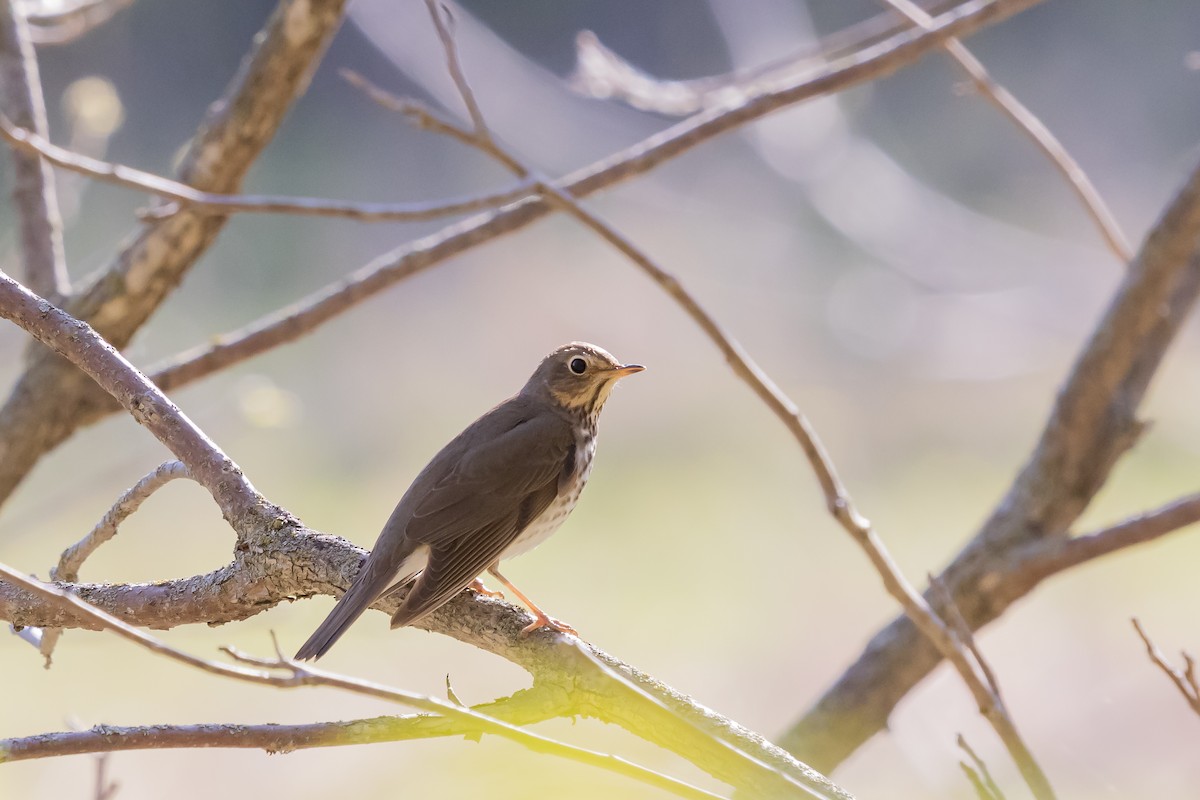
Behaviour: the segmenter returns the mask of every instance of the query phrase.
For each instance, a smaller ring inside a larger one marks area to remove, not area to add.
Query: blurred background
[[[587,339],[650,369],[622,386],[606,410],[598,464],[580,507],[556,538],[505,570],[523,589],[597,645],[769,738],[783,732],[858,655],[867,638],[898,611],[855,546],[828,516],[803,456],[783,427],[726,368],[718,352],[653,283],[578,226],[557,217],[475,250],[390,289],[300,341],[174,394],[181,407],[241,465],[259,489],[311,525],[369,547],[397,499],[430,456],[465,424],[519,387],[544,353],[566,340]],[[980,98],[957,90],[962,78],[947,57],[934,55],[886,80],[770,116],[587,202],[689,287],[812,419],[857,501],[912,581],[948,562],[1000,497],[1036,439],[1057,388],[1123,273],[1071,194],[1030,142]],[[1063,798],[1196,797],[1200,723],[1146,656],[1128,621],[1136,613],[1165,651],[1200,650],[1195,573],[1200,539],[1185,531],[1050,580],[980,636],[1020,728]],[[470,1],[457,8],[460,54],[493,131],[523,157],[553,176],[586,165],[672,124],[671,119],[579,96],[568,88],[576,33],[585,29],[647,73],[673,80],[714,75],[780,58],[880,9],[874,2],[840,0]],[[1047,2],[968,41],[969,48],[1053,130],[1085,167],[1135,244],[1200,157],[1200,6],[1187,0],[1140,3]],[[306,94],[246,181],[245,191],[381,201],[426,201],[509,185],[502,170],[454,142],[414,129],[343,84],[336,69],[350,66],[386,88],[459,111],[423,3],[358,0]],[[266,0],[143,0],[82,40],[38,52],[54,141],[93,155],[165,174],[274,6]],[[107,765],[121,799],[277,796],[586,798],[662,796],[638,785],[489,738],[314,750],[281,757],[233,750],[115,753]],[[0,737],[100,724],[306,722],[393,713],[396,708],[326,690],[268,691],[189,671],[106,635],[68,631],[48,672],[26,642],[0,634]],[[243,325],[438,227],[239,215],[127,352],[142,367]],[[122,416],[83,431],[43,461],[0,515],[0,561],[44,577],[64,547],[85,534],[124,489],[168,456],[152,437]],[[942,668],[903,701],[890,725],[832,776],[860,798],[969,798],[953,740],[962,731],[1014,797],[1019,779],[955,675]],[[1086,531],[1196,490],[1200,459],[1200,332],[1193,321],[1169,355],[1143,411],[1154,427],[1122,464],[1078,528]],[[84,581],[146,581],[203,573],[228,562],[233,536],[199,486],[176,481],[154,496],[83,569]],[[409,689],[442,695],[447,673],[464,702],[482,702],[528,685],[518,667],[416,629],[390,632],[381,614],[358,623],[321,665]],[[69,265],[76,280],[109,262],[147,197],[59,173]],[[266,654],[271,629],[293,650],[330,610],[330,597],[283,605],[238,625],[170,630],[162,638],[203,656],[225,643]],[[93,757],[23,762],[0,768],[0,797],[91,798]],[[711,786],[707,778],[671,755],[595,722],[554,722],[540,729]],[[8,154],[0,160],[2,269],[18,275]],[[18,375],[25,336],[0,326],[0,378]]]

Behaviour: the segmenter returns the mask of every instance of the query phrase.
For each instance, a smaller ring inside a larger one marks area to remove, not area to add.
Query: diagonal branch
[[[1137,439],[1143,427],[1135,414],[1152,378],[1200,293],[1200,166],[1171,201],[1148,236],[1058,394],[1037,445],[1007,493],[980,530],[940,575],[973,630],[993,620],[1047,576],[1022,569],[1035,552],[1054,553],[1065,547],[1069,529],[1106,480],[1114,464]],[[858,659],[784,737],[785,747],[828,771],[884,726],[895,704],[942,660],[907,618],[900,617],[878,632]]]
[[[268,505],[233,462],[155,386],[88,325],[36,296],[0,271],[0,316],[18,325],[51,350],[61,356],[120,402],[136,421],[145,427],[184,464],[195,479],[210,492],[228,522],[240,533],[261,521],[263,512],[271,513]]]
[[[1200,683],[1197,678],[1195,670],[1195,661],[1189,653],[1183,650],[1182,655],[1185,666],[1182,670],[1171,667],[1159,649],[1153,643],[1142,627],[1140,622],[1135,616],[1131,621],[1146,649],[1149,658],[1173,683],[1193,711],[1200,715]]]
[[[15,171],[13,198],[19,221],[19,235],[26,279],[34,291],[56,302],[70,293],[70,286],[65,260],[61,219],[58,207],[53,173],[36,155],[14,151],[12,155]],[[30,130],[45,137],[48,126],[37,61],[21,3],[0,1],[0,112]]]
[[[1086,173],[1049,129],[1005,87],[995,82],[981,62],[956,38],[949,38],[943,44],[944,49],[966,72],[976,89],[990,102],[1028,135],[1062,175],[1098,229],[1107,246],[1122,263],[1127,265],[1133,258],[1133,252],[1118,223]],[[912,0],[882,0],[887,4],[924,29],[930,29],[934,18]]]

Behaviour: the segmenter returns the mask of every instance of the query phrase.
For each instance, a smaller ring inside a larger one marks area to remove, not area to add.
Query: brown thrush
[[[546,615],[497,571],[499,561],[531,550],[551,535],[571,512],[591,472],[599,413],[617,380],[645,369],[638,365],[622,365],[603,349],[586,343],[571,343],[555,350],[545,358],[519,393],[480,417],[442,449],[418,475],[392,513],[354,581],[326,619],[295,655],[299,659],[319,658],[369,606],[388,593],[412,584],[391,622],[392,628],[408,625],[440,607],[468,586],[483,590],[477,578],[486,569],[528,606],[536,618],[522,633],[545,627],[574,634],[570,627]]]

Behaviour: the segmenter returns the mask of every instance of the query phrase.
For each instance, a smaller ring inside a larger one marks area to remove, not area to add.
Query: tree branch
[[[1200,292],[1200,172],[1197,168],[1158,220],[1073,367],[1055,403],[1034,452],[984,526],[940,575],[971,628],[976,630],[1002,614],[1010,604],[1033,589],[1046,575],[1030,574],[1022,568],[1038,547],[1050,554],[1064,545],[1069,529],[1105,481],[1113,465],[1136,440],[1143,427],[1135,415],[1149,383]],[[902,616],[878,633],[857,660],[783,738],[786,748],[828,772],[883,726],[896,703],[941,661],[938,652],[922,638],[910,621]]]
[[[591,653],[634,685],[666,704],[674,716],[647,710],[644,704],[624,702],[610,681],[586,677],[592,674],[580,653],[564,638],[544,631],[523,637],[520,631],[533,619],[523,608],[465,591],[417,624],[518,664],[533,676],[535,689],[564,699],[565,715],[592,716],[621,726],[635,735],[687,758],[718,779],[734,785],[747,782],[742,761],[711,742],[712,735],[829,797],[848,799],[849,795],[765,739],[593,646]],[[235,562],[209,574],[150,584],[64,584],[75,596],[129,624],[158,629],[201,623],[210,625],[246,619],[280,603],[319,594],[339,595],[351,584],[367,552],[341,538],[289,525],[269,525],[252,538],[253,546],[235,550]],[[96,628],[96,620],[45,601],[11,583],[0,581],[0,617],[20,626]],[[373,607],[391,615],[403,598],[403,593],[382,600]]]
[[[13,197],[19,220],[19,235],[26,279],[34,291],[57,303],[70,293],[70,285],[65,262],[62,228],[52,171],[35,155],[13,151],[12,155],[15,174]],[[15,2],[0,2],[0,114],[16,120],[18,124],[44,137],[48,127],[36,56],[22,8]]]
[[[17,150],[43,158],[52,164],[99,180],[165,197],[176,202],[148,209],[140,214],[145,220],[165,219],[183,210],[208,212],[213,214],[248,213],[265,213],[352,219],[360,222],[421,221],[474,212],[510,204],[531,195],[531,186],[524,182],[502,192],[431,203],[398,204],[351,202],[316,198],[223,194],[202,191],[176,181],[120,164],[101,161],[57,146],[31,131],[17,126],[0,114],[0,136]]]
[[[1200,714],[1200,683],[1197,679],[1194,658],[1188,653],[1182,650],[1182,656],[1185,665],[1183,670],[1175,669],[1169,665],[1161,652],[1153,643],[1142,627],[1139,620],[1135,617],[1130,620],[1146,648],[1149,658],[1174,684],[1189,706],[1195,713]]]
[[[956,38],[949,38],[943,44],[943,48],[965,71],[977,91],[1027,135],[1051,162],[1067,182],[1098,229],[1106,245],[1122,263],[1127,265],[1133,258],[1132,250],[1118,223],[1086,173],[1049,129],[1005,87],[995,82],[981,62]],[[933,18],[912,0],[881,0],[926,30],[933,23]]]
[[[253,527],[260,519],[267,504],[232,461],[159,390],[87,324],[70,316],[31,292],[0,271],[0,316],[18,325],[57,354],[62,356],[121,403],[137,422],[145,427],[186,465],[192,476],[209,491],[232,527],[240,533]]]
[[[170,461],[163,464],[142,478],[123,494],[91,531],[81,540],[64,551],[57,566],[51,569],[50,578],[54,581],[75,582],[84,561],[101,545],[116,535],[118,526],[138,509],[143,501],[160,488],[174,479],[190,477],[186,467],[180,461]],[[53,652],[62,634],[62,628],[51,628],[41,633],[38,644],[47,668],[51,667]]]
[[[256,39],[255,47],[221,99],[213,105],[183,158],[177,179],[207,192],[234,193],[246,172],[276,131],[295,98],[303,92],[313,69],[341,22],[345,0],[282,0]],[[90,324],[115,347],[123,348],[218,235],[226,219],[206,212],[182,211],[168,218],[140,228],[110,265],[95,275],[74,295],[65,310]],[[45,452],[62,441],[75,429],[81,407],[88,402],[106,402],[75,369],[39,347],[31,352],[27,367],[0,411],[0,445],[5,455],[0,461],[0,503],[8,496]]]
[[[1040,0],[969,0],[935,19],[933,31],[905,31],[802,76],[765,87],[735,105],[708,110],[563,178],[552,186],[573,197],[582,198],[649,171],[703,143],[789,105],[887,76],[920,58],[950,36],[965,36],[1037,4]],[[263,317],[238,330],[217,337],[217,343],[192,349],[151,370],[153,381],[168,391],[298,339],[392,285],[433,267],[451,257],[522,228],[547,215],[553,208],[547,201],[531,200],[454,224],[433,235],[383,254],[358,270],[291,305]],[[72,409],[74,424],[90,424],[116,410],[101,395],[92,395]],[[44,445],[43,451],[59,443],[70,431]],[[3,465],[0,465],[0,498],[5,487]],[[0,442],[7,435],[0,411]]]
[[[694,800],[719,800],[719,796],[613,756],[562,743],[447,701],[329,672],[286,658],[277,648],[277,658],[263,659],[243,655],[229,648],[224,649],[237,661],[250,666],[229,665],[202,659],[169,646],[58,588],[23,576],[6,565],[0,563],[0,576],[54,605],[62,606],[91,619],[96,625],[155,653],[206,672],[247,682],[283,688],[297,688],[303,686],[325,686],[406,705],[475,726],[481,731],[506,738],[537,753],[559,757],[607,770]],[[4,751],[0,749],[0,763],[3,759]]]

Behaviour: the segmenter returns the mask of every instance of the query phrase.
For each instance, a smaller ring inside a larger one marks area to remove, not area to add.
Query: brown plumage
[[[590,473],[598,415],[616,380],[644,369],[637,365],[622,365],[603,349],[584,343],[571,343],[555,350],[545,358],[519,393],[480,417],[441,450],[417,476],[389,518],[353,584],[297,654],[296,659],[317,658],[324,654],[355,620],[380,597],[411,583],[411,588],[392,619],[392,627],[408,625],[443,605],[488,569],[530,607],[536,619],[525,631],[545,627],[574,632],[537,608],[496,570],[499,561],[532,549],[556,530],[572,509]]]

